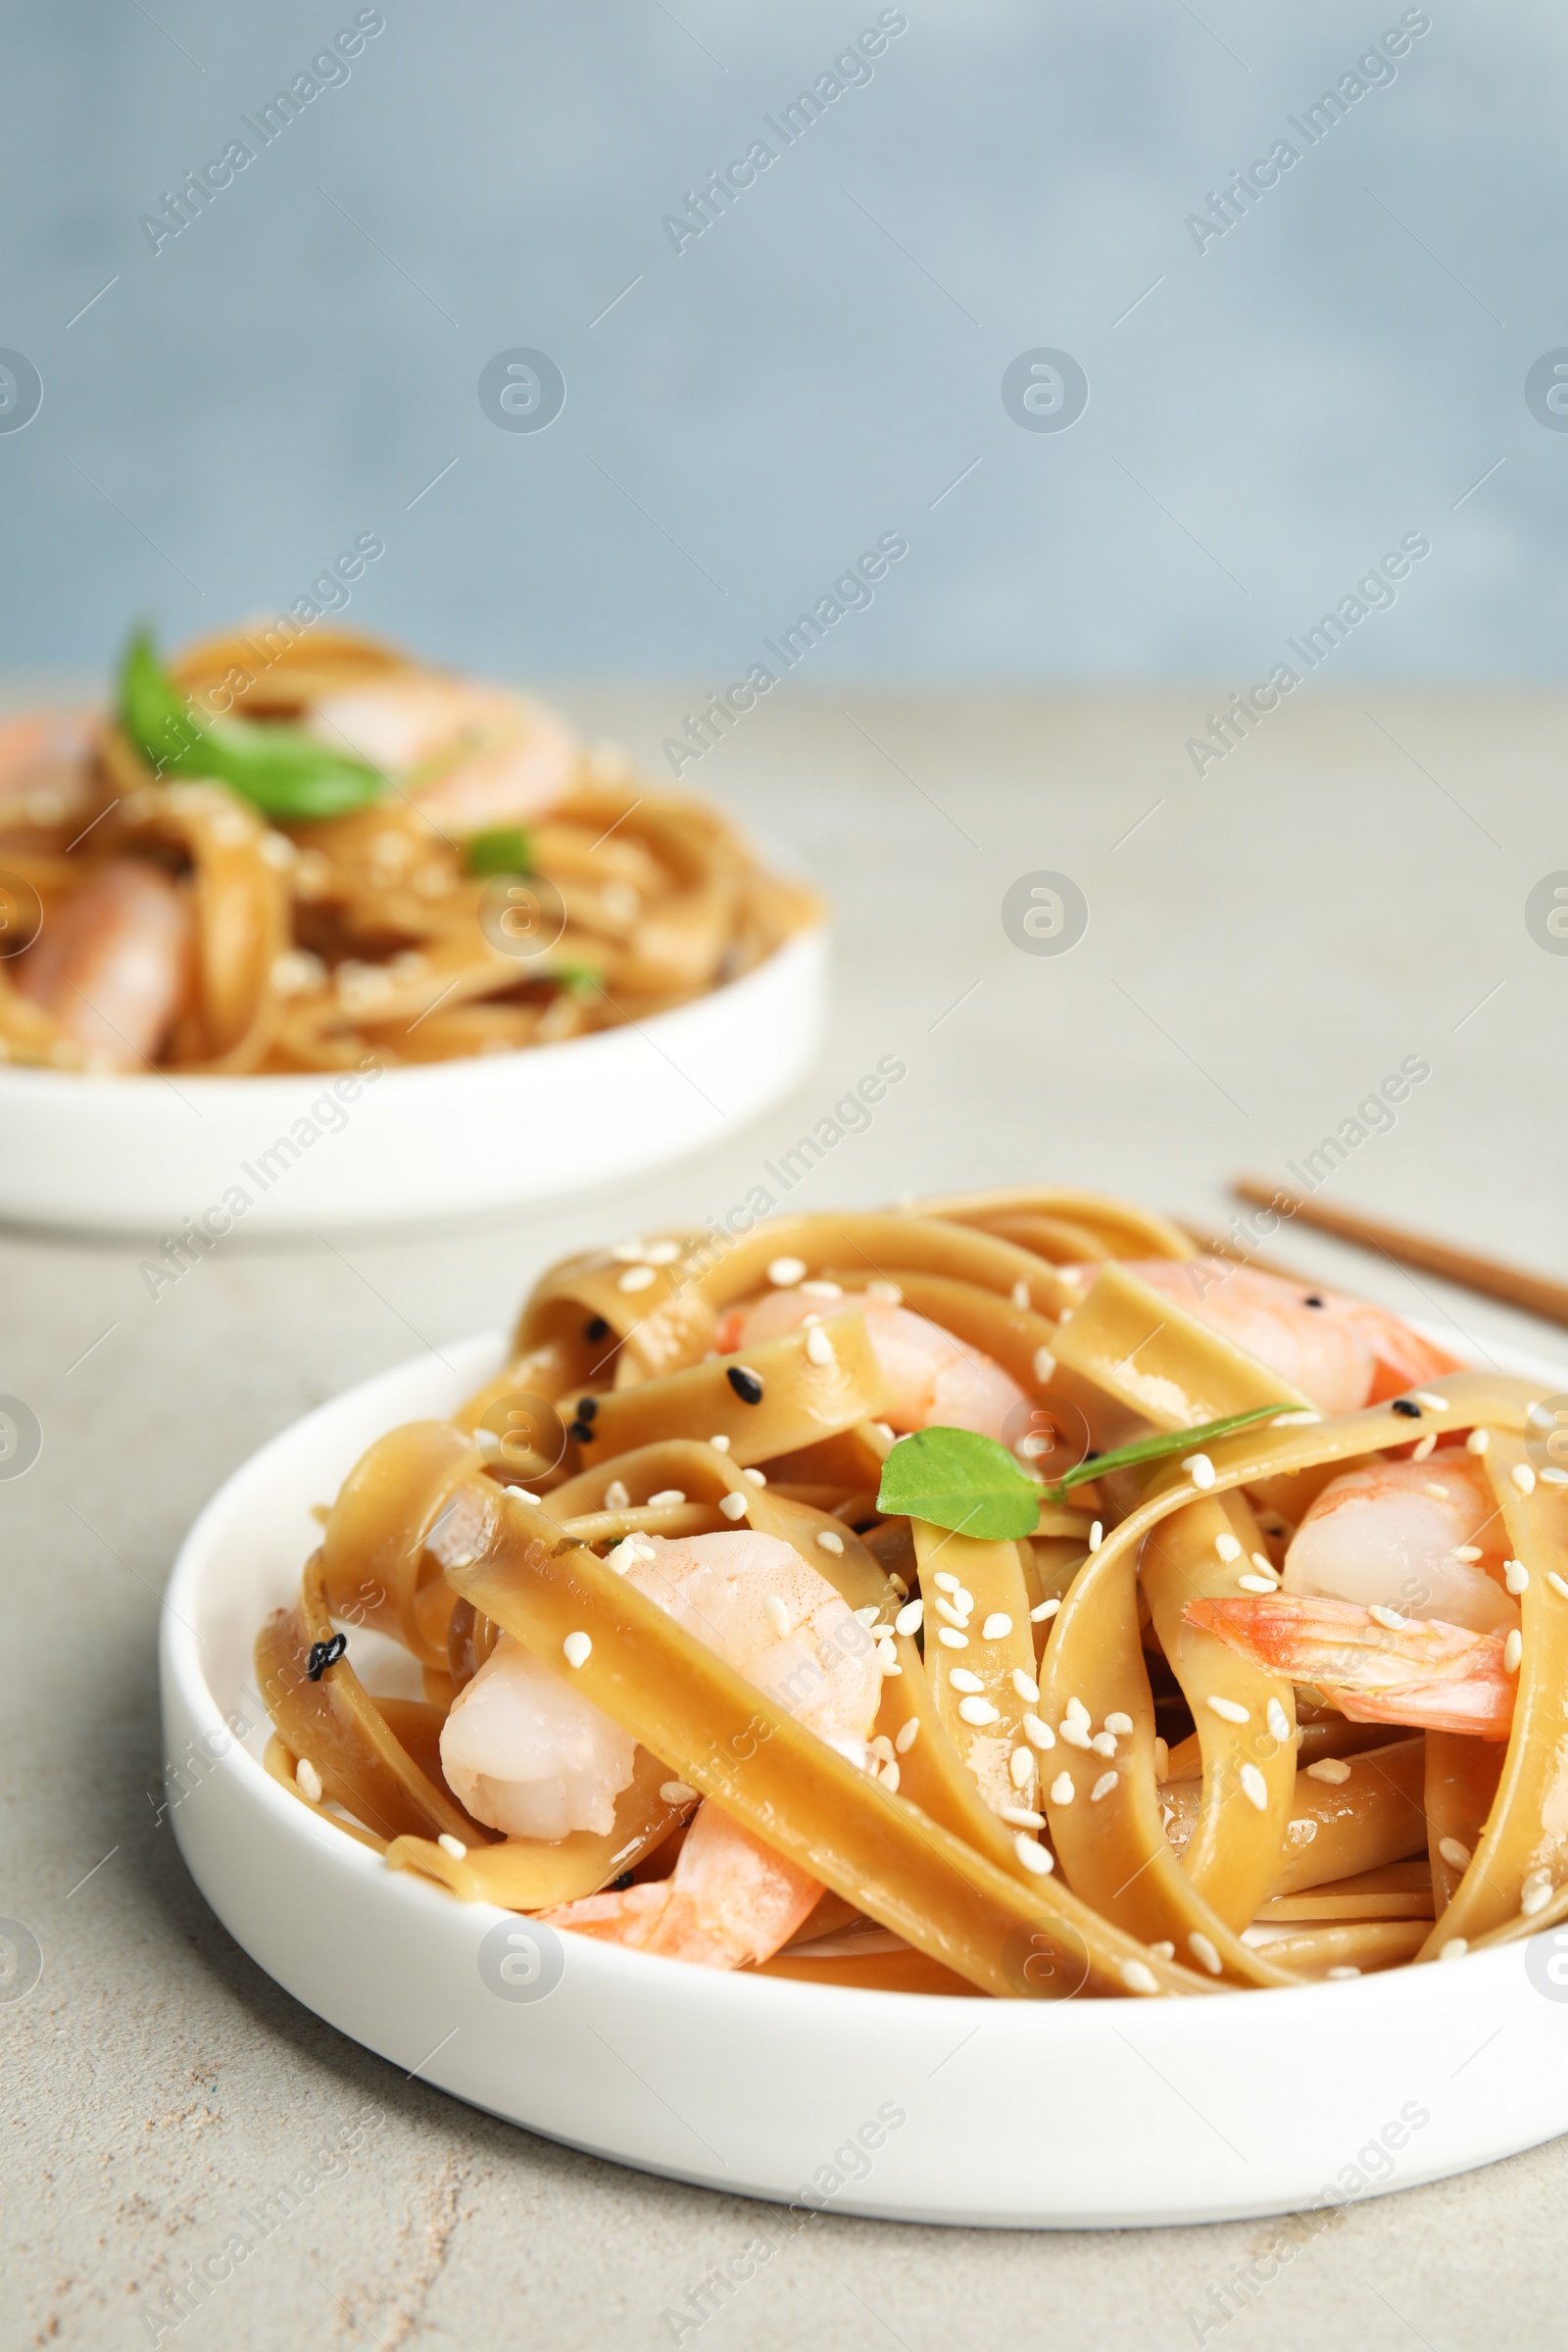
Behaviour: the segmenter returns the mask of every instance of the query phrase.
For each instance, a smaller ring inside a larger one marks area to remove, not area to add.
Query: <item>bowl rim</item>
[[[223,1736],[227,1743],[213,1769],[238,1781],[246,1797],[268,1810],[277,1828],[328,1852],[380,1902],[412,1907],[457,1931],[469,1921],[482,1931],[518,1914],[483,1901],[466,1904],[413,1871],[387,1871],[383,1857],[316,1815],[279,1785],[242,1740],[233,1737],[202,1666],[196,1625],[208,1577],[220,1570],[222,1529],[250,1486],[263,1487],[270,1467],[328,1422],[414,1384],[417,1374],[476,1386],[505,1350],[505,1334],[494,1330],[448,1343],[383,1369],[299,1416],[234,1468],[196,1516],[180,1545],[161,1601],[160,1675],[166,1706],[172,1686],[198,1732]],[[816,1984],[735,1971],[703,1971],[705,2000],[761,2002],[764,2017],[838,2016],[872,2031],[894,2030],[898,2020],[952,2011],[958,2000],[984,2003],[986,2021],[1005,2033],[1100,2037],[1136,2018],[1138,2032],[1168,2047],[1206,2032],[1201,2021],[1255,2002],[1254,1988],[1226,1986],[1200,1999],[997,2000],[981,1993],[932,1994]],[[1268,1989],[1270,2005],[1290,2001],[1289,2017],[1309,2026],[1309,2010],[1397,2004],[1402,2023],[1424,2005],[1443,2010],[1460,1984],[1484,1998],[1519,1969],[1522,1941],[1465,1955],[1462,1980],[1454,1967],[1406,1967],[1374,1972],[1349,1983],[1317,1982]],[[573,1941],[572,1966],[608,1999],[635,1986],[690,1992],[691,1965],[582,1936]],[[1568,1367],[1505,1344],[1494,1349],[1504,1369],[1568,1384]],[[1452,1338],[1427,1319],[1405,1318],[1422,1335],[1446,1346]]]
[[[376,1084],[391,1080],[393,1093],[408,1095],[422,1089],[434,1093],[472,1082],[477,1071],[496,1070],[516,1077],[529,1068],[559,1068],[562,1055],[575,1056],[578,1064],[612,1054],[631,1034],[660,1039],[685,1024],[742,1010],[747,994],[786,975],[795,965],[824,956],[833,931],[831,912],[825,909],[779,944],[756,965],[691,999],[639,1021],[626,1020],[583,1036],[484,1054],[456,1055],[436,1061],[383,1065]],[[299,1093],[318,1095],[338,1080],[361,1077],[360,1067],[269,1073],[73,1070],[0,1060],[0,1098],[38,1095],[50,1087],[68,1087],[71,1103],[120,1103],[155,1101],[154,1088],[173,1085],[216,1106],[228,1099],[250,1103]]]

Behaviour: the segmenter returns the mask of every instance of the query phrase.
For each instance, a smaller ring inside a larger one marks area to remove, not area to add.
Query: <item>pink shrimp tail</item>
[[[583,1898],[539,1914],[548,1924],[662,1956],[722,1970],[751,1966],[768,1958],[799,1930],[821,1896],[821,1884],[710,1804],[705,1803],[696,1815],[671,1877]]]
[[[1408,1620],[1401,1626],[1386,1626],[1358,1603],[1284,1592],[1255,1599],[1203,1599],[1187,1604],[1183,1617],[1264,1670],[1321,1690],[1326,1700],[1352,1721],[1399,1724],[1494,1740],[1507,1739],[1512,1723],[1516,1680],[1504,1670],[1502,1637],[1476,1633],[1437,1620]]]

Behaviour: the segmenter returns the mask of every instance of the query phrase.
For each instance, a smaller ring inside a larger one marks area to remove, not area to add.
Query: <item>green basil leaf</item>
[[[526,833],[519,827],[498,827],[482,831],[468,838],[465,846],[465,861],[467,872],[475,877],[508,873],[530,873],[533,869],[532,850]]]
[[[1284,1401],[1259,1407],[1194,1427],[1156,1434],[1087,1460],[1042,1490],[1046,1500],[1060,1500],[1073,1486],[1092,1482],[1106,1472],[1202,1449],[1204,1445],[1247,1426],[1297,1409]]]
[[[317,821],[350,812],[379,798],[386,779],[367,762],[340,753],[291,726],[235,719],[205,721],[198,717],[190,701],[159,662],[148,633],[139,630],[128,647],[120,678],[120,715],[126,734],[159,777],[224,782],[276,821]]]
[[[899,1439],[884,1462],[878,1499],[880,1510],[910,1516],[983,1541],[1014,1539],[1030,1534],[1037,1523],[1041,1490],[998,1441],[974,1432],[938,1426]]]

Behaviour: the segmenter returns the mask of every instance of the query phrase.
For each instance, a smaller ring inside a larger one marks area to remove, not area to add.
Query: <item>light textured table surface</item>
[[[324,1246],[226,1246],[154,1304],[136,1278],[136,1242],[0,1234],[0,1390],[27,1399],[46,1433],[36,1467],[0,1487],[5,1612],[0,1911],[30,1926],[44,1953],[36,1988],[0,2009],[5,2093],[0,2341],[126,2347],[149,2340],[138,2315],[257,2198],[368,2103],[385,2113],[379,2138],[177,2331],[180,2346],[659,2347],[674,2340],[662,2314],[769,2220],[766,2209],[599,2164],[473,2113],[339,2037],[267,1980],[206,1910],[155,1810],[162,1764],[154,1679],[159,1592],[183,1530],[214,1488],[265,1440],[333,1394],[421,1348],[506,1319],[534,1269],[562,1250],[647,1224],[722,1212],[883,1054],[902,1056],[909,1076],[792,1197],[792,1205],[863,1204],[906,1191],[1031,1180],[1088,1183],[1218,1222],[1229,1173],[1299,1160],[1408,1055],[1431,1064],[1390,1130],[1357,1144],[1324,1194],[1568,1275],[1561,1086],[1568,966],[1526,933],[1526,894],[1568,858],[1568,705],[1526,696],[1299,698],[1198,783],[1183,746],[1206,716],[1198,694],[1085,698],[860,696],[765,708],[689,779],[804,850],[839,905],[838,1005],[818,1071],[788,1104],[693,1164],[483,1226]],[[703,2348],[1056,2343],[1160,2352],[1200,2340],[1192,2314],[1273,2235],[1267,2223],[1111,2234],[992,2234],[821,2218],[699,2330]],[[1561,2343],[1561,2229],[1568,2152],[1557,2142],[1472,2177],[1358,2204],[1207,2343],[1374,2351]],[[1568,1352],[1568,1337],[1299,1232],[1289,1257],[1464,1333]],[[1066,956],[1020,954],[1000,918],[1007,886],[1038,869],[1072,875],[1090,902],[1088,935]],[[652,760],[685,706],[671,693],[566,695],[593,731],[619,734]]]

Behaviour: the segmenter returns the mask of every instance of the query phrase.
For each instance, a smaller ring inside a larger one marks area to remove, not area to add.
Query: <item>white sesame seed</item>
[[[1545,1571],[1545,1582],[1561,1598],[1568,1599],[1568,1583],[1555,1571]]]
[[[1215,1552],[1222,1563],[1229,1564],[1241,1556],[1243,1546],[1237,1538],[1229,1532],[1223,1532],[1215,1538],[1214,1546]]]
[[[983,1728],[1000,1720],[999,1710],[986,1699],[971,1695],[960,1700],[958,1708],[959,1717],[965,1723],[976,1728]]]
[[[946,1622],[963,1631],[967,1626],[968,1620],[967,1615],[942,1593],[935,1593],[933,1597],[933,1607],[937,1615]]]
[[[643,1262],[658,1267],[674,1263],[681,1255],[681,1245],[674,1240],[662,1240],[649,1245],[643,1252]]]
[[[1367,1615],[1379,1626],[1392,1632],[1405,1631],[1410,1622],[1404,1615],[1382,1604],[1369,1604]]]
[[[323,1793],[323,1785],[315,1764],[309,1758],[299,1758],[295,1768],[295,1781],[300,1791],[311,1803],[320,1803]]]
[[[440,1833],[436,1841],[441,1850],[454,1860],[465,1860],[468,1850],[467,1845],[450,1833]]]
[[[1534,1917],[1551,1901],[1554,1889],[1549,1874],[1544,1871],[1533,1873],[1525,1880],[1521,1893],[1520,1910],[1524,1917]]]
[[[1175,1946],[1173,1941],[1162,1940],[1148,1945],[1152,1956],[1163,1962],[1171,1962],[1175,1956]]]
[[[1446,1399],[1433,1392],[1426,1390],[1416,1390],[1411,1393],[1413,1400],[1430,1410],[1445,1413],[1448,1408]]]
[[[646,1246],[640,1237],[633,1237],[618,1242],[612,1246],[609,1254],[613,1261],[625,1263],[637,1263],[643,1258]]]
[[[1319,1424],[1323,1416],[1314,1410],[1298,1409],[1274,1416],[1269,1424],[1269,1428],[1278,1428],[1307,1426]]]
[[[1049,1348],[1042,1347],[1036,1349],[1033,1360],[1033,1371],[1036,1382],[1042,1386],[1049,1386],[1056,1373],[1056,1360]]]
[[[920,1717],[912,1716],[905,1722],[896,1736],[894,1743],[897,1752],[902,1755],[906,1753],[918,1738],[920,1730]]]
[[[959,1584],[953,1593],[954,1604],[960,1610],[965,1621],[969,1618],[975,1606],[973,1596]]]
[[[581,1667],[591,1653],[592,1645],[591,1639],[585,1631],[573,1631],[566,1636],[563,1643],[563,1651],[568,1665],[575,1669]]]
[[[949,1648],[965,1649],[969,1646],[967,1635],[952,1627],[944,1626],[938,1629],[937,1639],[940,1643]]]
[[[959,1579],[950,1572],[935,1572],[931,1580],[937,1591],[950,1595],[956,1593],[960,1590]]]
[[[1518,1628],[1509,1631],[1504,1643],[1503,1656],[1504,1673],[1512,1675],[1518,1673],[1522,1659],[1522,1635]]]
[[[1031,1705],[1038,1704],[1040,1694],[1038,1683],[1022,1669],[1013,1669],[1010,1677],[1011,1687],[1017,1695]]]
[[[1075,1717],[1068,1716],[1063,1718],[1058,1730],[1058,1736],[1062,1741],[1081,1750],[1089,1751],[1092,1744],[1092,1737],[1087,1723]]]
[[[1453,1547],[1452,1557],[1462,1561],[1473,1562],[1483,1557],[1483,1548],[1479,1545],[1467,1544]]]
[[[1049,1725],[1033,1713],[1025,1713],[1021,1726],[1025,1738],[1032,1747],[1044,1751],[1055,1746],[1055,1735]]]
[[[1279,1591],[1278,1583],[1273,1578],[1250,1574],[1243,1574],[1238,1579],[1239,1589],[1254,1594],[1265,1594]]]
[[[817,1546],[831,1555],[843,1555],[844,1544],[842,1537],[830,1531],[822,1530],[816,1533],[815,1540]]]
[[[774,1592],[763,1596],[762,1608],[765,1619],[772,1633],[780,1640],[787,1638],[792,1630],[789,1612],[783,1598]]]
[[[1037,1830],[1046,1826],[1046,1817],[1031,1807],[1020,1804],[1004,1804],[997,1808],[999,1818],[1017,1829]]]
[[[1159,1989],[1158,1983],[1152,1972],[1144,1961],[1137,1959],[1127,1959],[1120,1964],[1120,1977],[1128,1991],[1143,1995],[1157,1994]]]
[[[1087,1730],[1092,1720],[1090,1713],[1083,1701],[1077,1695],[1068,1696],[1065,1706],[1065,1712],[1067,1717],[1080,1723]]]
[[[1422,1491],[1425,1494],[1441,1501],[1448,1500],[1451,1493],[1447,1486],[1438,1481],[1423,1482]]]
[[[1418,1441],[1413,1447],[1410,1458],[1416,1462],[1423,1462],[1429,1458],[1435,1448],[1437,1440],[1436,1433],[1429,1432]]]
[[[1329,1968],[1326,1973],[1327,1979],[1331,1981],[1349,1981],[1360,1977],[1361,1973],[1360,1968],[1346,1964]]]
[[[801,1282],[808,1271],[806,1261],[798,1257],[781,1255],[770,1262],[767,1268],[767,1278],[774,1287],[783,1288],[793,1287]]]
[[[858,1623],[869,1629],[876,1627],[880,1614],[880,1604],[866,1604],[852,1612]]]
[[[922,1598],[916,1597],[900,1609],[894,1621],[897,1633],[911,1637],[920,1629],[924,1614],[924,1604]]]
[[[653,1285],[657,1279],[656,1270],[644,1264],[636,1264],[627,1268],[618,1278],[617,1289],[623,1293],[638,1293]]]
[[[1243,1724],[1250,1721],[1250,1710],[1239,1702],[1219,1694],[1209,1693],[1205,1702],[1211,1712],[1225,1721],[1234,1724]]]
[[[1103,1540],[1103,1526],[1102,1520],[1096,1519],[1091,1526],[1088,1543],[1088,1548],[1091,1553],[1097,1552]]]
[[[1054,1866],[1052,1854],[1025,1832],[1020,1831],[1014,1841],[1014,1850],[1020,1864],[1033,1875],[1042,1876],[1050,1875]]]
[[[1253,1567],[1263,1574],[1277,1581],[1279,1573],[1267,1555],[1254,1550],[1250,1556]]]
[[[1057,1806],[1067,1806],[1075,1800],[1075,1785],[1071,1774],[1064,1770],[1057,1777],[1052,1785],[1049,1794],[1050,1802]]]
[[[512,1486],[506,1489],[508,1496],[537,1507],[541,1501],[540,1494],[518,1486]]]
[[[1266,1811],[1268,1804],[1268,1789],[1263,1774],[1256,1764],[1250,1761],[1241,1765],[1239,1777],[1243,1794],[1253,1807],[1260,1812]]]
[[[826,1331],[818,1325],[808,1331],[806,1342],[806,1354],[811,1363],[820,1367],[832,1364],[837,1360],[832,1343]]]
[[[1015,1308],[1026,1310],[1030,1308],[1031,1300],[1028,1283],[1021,1279],[1012,1284],[1011,1302]]]
[[[866,1425],[879,1441],[890,1449],[896,1441],[896,1434],[889,1423],[879,1420],[873,1420]]]
[[[985,1687],[981,1678],[970,1670],[962,1667],[951,1669],[949,1679],[952,1687],[961,1692],[970,1693],[981,1693]]]
[[[1291,1724],[1278,1698],[1270,1697],[1266,1710],[1266,1718],[1270,1734],[1277,1741],[1284,1742],[1292,1738]]]
[[[1203,1492],[1215,1484],[1215,1471],[1211,1460],[1206,1453],[1200,1452],[1184,1458],[1182,1465],[1196,1487]]]
[[[1213,1977],[1222,1974],[1222,1961],[1217,1948],[1211,1939],[1200,1930],[1189,1933],[1188,1941],[1189,1947],[1203,1969]]]
[[[1053,1596],[1029,1611],[1031,1623],[1048,1622],[1057,1614],[1061,1605],[1060,1597]]]
[[[1132,1718],[1124,1712],[1115,1711],[1105,1715],[1103,1728],[1106,1733],[1118,1736],[1129,1736],[1134,1732],[1135,1726]]]
[[[1468,1867],[1472,1856],[1472,1849],[1453,1837],[1445,1837],[1439,1842],[1438,1851],[1442,1859],[1452,1867],[1462,1870]]]
[[[1162,1738],[1156,1735],[1153,1743],[1153,1762],[1156,1782],[1161,1784],[1169,1777],[1169,1743]]]
[[[1026,1745],[1013,1748],[1008,1764],[1009,1777],[1014,1787],[1020,1789],[1033,1785],[1037,1769],[1033,1754]]]
[[[890,1281],[878,1279],[867,1283],[864,1296],[878,1303],[897,1305],[903,1302],[903,1293],[898,1285]]]
[[[657,1507],[686,1502],[685,1491],[673,1489],[660,1491],[649,1497],[649,1507]]]
[[[1341,1758],[1325,1758],[1305,1767],[1305,1775],[1323,1784],[1339,1786],[1350,1777],[1351,1766]]]
[[[743,1473],[744,1477],[750,1483],[760,1488],[765,1487],[767,1483],[765,1472],[754,1467],[747,1467]]]
[[[1090,1802],[1099,1802],[1117,1786],[1119,1775],[1117,1771],[1111,1770],[1098,1777],[1090,1791]]]
[[[617,1479],[611,1482],[606,1488],[604,1497],[604,1508],[609,1511],[617,1512],[626,1510],[630,1504],[629,1493],[622,1481]]]
[[[843,1287],[835,1282],[817,1279],[805,1281],[800,1286],[803,1296],[833,1299],[841,1298],[844,1295]]]
[[[896,1760],[889,1760],[883,1764],[877,1777],[880,1784],[891,1793],[897,1793],[900,1788],[901,1778],[900,1766]]]
[[[1518,1596],[1528,1590],[1530,1580],[1528,1571],[1518,1559],[1510,1559],[1504,1563],[1504,1579],[1507,1592]]]
[[[676,1779],[661,1784],[660,1794],[662,1801],[671,1806],[679,1806],[696,1800],[699,1792],[683,1781]]]
[[[1476,1428],[1471,1431],[1466,1440],[1466,1451],[1478,1456],[1485,1454],[1489,1448],[1491,1441],[1491,1432],[1485,1428]],[[1464,1939],[1451,1939],[1459,1942]]]
[[[1518,1462],[1511,1467],[1509,1475],[1513,1484],[1520,1493],[1527,1495],[1533,1493],[1536,1485],[1536,1474],[1532,1466],[1525,1462]]]
[[[1089,1745],[1091,1750],[1106,1758],[1113,1756],[1117,1753],[1116,1736],[1107,1730],[1103,1730],[1090,1739]]]
[[[1438,1955],[1439,1961],[1448,1961],[1462,1958],[1469,1951],[1468,1939],[1462,1936],[1455,1936],[1447,1939],[1439,1949]]]
[[[730,1436],[724,1433],[719,1433],[712,1436],[709,1441],[710,1446],[715,1450],[726,1453],[730,1450],[732,1442]]]
[[[635,1538],[628,1536],[612,1547],[605,1556],[606,1563],[617,1574],[626,1575],[637,1561],[640,1555]]]
[[[738,1521],[746,1515],[749,1505],[746,1497],[742,1493],[732,1491],[722,1495],[719,1499],[717,1508],[724,1517],[732,1521]]]
[[[1003,1612],[994,1612],[986,1617],[981,1629],[981,1638],[987,1641],[1003,1640],[1010,1635],[1013,1629],[1012,1617]]]

